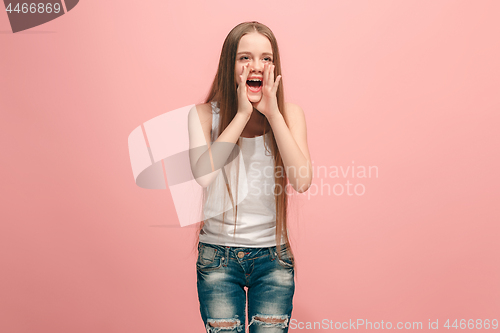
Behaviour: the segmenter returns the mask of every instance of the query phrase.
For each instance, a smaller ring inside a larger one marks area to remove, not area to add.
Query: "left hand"
[[[274,70],[275,66],[270,64],[266,63],[264,69],[263,77],[262,96],[259,102],[252,103],[253,107],[266,116],[268,119],[279,112],[277,100],[277,91],[281,76],[280,74],[274,81]]]

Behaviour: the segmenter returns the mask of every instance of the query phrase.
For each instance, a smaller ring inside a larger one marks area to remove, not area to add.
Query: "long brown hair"
[[[232,29],[226,38],[223,44],[217,72],[204,103],[217,102],[220,110],[219,116],[218,133],[222,133],[236,115],[238,107],[237,92],[237,86],[235,82],[235,72],[236,54],[240,39],[248,33],[257,32],[268,38],[272,47],[274,69],[274,79],[281,74],[281,65],[278,47],[276,39],[272,31],[267,26],[255,21],[241,23]],[[278,252],[280,259],[281,244],[281,240],[284,240],[289,255],[295,267],[295,262],[288,235],[287,222],[287,216],[288,198],[286,185],[288,180],[285,172],[277,172],[277,170],[285,170],[283,162],[271,127],[270,141],[267,145],[271,147],[275,170],[274,174],[275,182],[274,194],[276,207],[276,241]],[[284,114],[284,100],[283,79],[281,79],[277,90],[277,102],[280,113]],[[227,183],[227,178],[224,172],[227,187],[233,207],[233,213],[235,207],[230,187]],[[202,220],[197,236],[199,241],[199,234],[204,224]],[[266,117],[264,127],[270,127]],[[237,145],[241,148],[241,139],[238,139]],[[237,215],[237,204],[236,206],[236,217]],[[225,215],[223,212],[223,221]]]

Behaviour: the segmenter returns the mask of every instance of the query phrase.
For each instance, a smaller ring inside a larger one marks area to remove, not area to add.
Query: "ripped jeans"
[[[285,245],[281,247],[281,260],[277,257],[277,246],[266,248],[256,248],[230,247],[199,242],[198,246],[197,273],[197,288],[201,314],[207,333],[214,333],[245,332],[247,297],[244,287],[247,287],[248,301],[249,333],[277,333],[287,332],[293,306],[292,302],[295,289],[294,276],[294,265],[287,253]]]

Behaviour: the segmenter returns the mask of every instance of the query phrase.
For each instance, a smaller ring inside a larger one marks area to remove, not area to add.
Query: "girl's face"
[[[243,66],[249,63],[249,73],[247,79],[247,95],[250,102],[255,103],[259,102],[262,97],[262,85],[264,66],[266,62],[272,65],[273,61],[272,47],[269,39],[265,36],[257,32],[253,32],[243,36],[239,42],[236,56],[235,71],[235,79],[237,86],[240,80],[239,76],[243,73]]]

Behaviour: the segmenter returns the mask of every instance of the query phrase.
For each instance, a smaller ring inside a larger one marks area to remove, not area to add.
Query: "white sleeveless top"
[[[221,170],[216,178],[207,188],[207,198],[204,204],[203,209],[205,220],[204,226],[199,235],[199,242],[235,247],[269,247],[276,246],[275,234],[276,230],[276,210],[274,194],[274,161],[270,149],[266,151],[264,136],[269,143],[271,133],[269,131],[263,135],[252,138],[241,137],[241,150],[232,163],[239,166],[234,168],[225,167],[226,173],[229,178],[235,206],[238,201],[236,194],[240,197],[237,212],[236,232],[234,232],[235,224],[234,212]],[[218,138],[219,109],[216,102],[212,102],[212,130],[211,141],[214,142]],[[238,188],[235,187],[236,177],[236,168],[239,168],[239,183]],[[224,193],[220,193],[225,191],[225,209],[222,208]],[[222,211],[225,211],[224,222],[222,222]],[[285,244],[284,239],[281,244]]]

